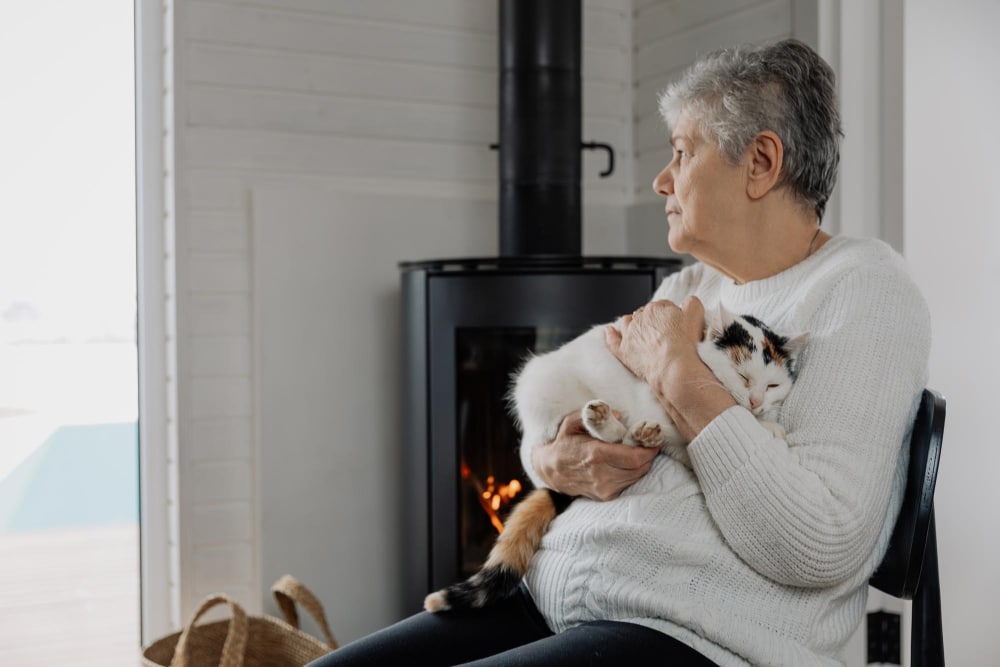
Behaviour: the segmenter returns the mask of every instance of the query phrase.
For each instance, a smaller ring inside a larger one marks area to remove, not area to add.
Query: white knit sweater
[[[557,632],[595,618],[628,621],[655,628],[689,644],[720,665],[831,665],[865,614],[868,579],[884,553],[901,501],[906,460],[901,455],[926,377],[931,331],[926,305],[897,254],[881,241],[834,237],[809,258],[778,275],[741,286],[701,263],[668,277],[653,298],[679,301],[694,293],[709,307],[721,301],[730,312],[755,315],[780,332],[812,334],[800,359],[798,379],[779,416],[787,438],[775,439],[745,408],[731,407],[711,422],[689,446],[693,472],[667,457],[658,457],[649,473],[612,502],[577,499],[551,525],[525,579],[548,625]],[[532,479],[539,480],[530,466],[530,449],[539,443],[523,442],[522,459]]]

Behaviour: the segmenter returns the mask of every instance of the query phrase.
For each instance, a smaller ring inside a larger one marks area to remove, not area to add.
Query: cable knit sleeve
[[[742,407],[730,408],[710,423],[688,447],[689,452],[711,514],[730,547],[756,571],[780,583],[802,587],[823,587],[870,575],[872,553],[886,524],[900,447],[908,435],[919,393],[925,384],[931,329],[925,302],[898,262],[886,260],[855,268],[823,287],[804,288],[798,295],[801,323],[812,335],[800,361],[800,374],[779,418],[787,433],[786,439],[775,438]]]

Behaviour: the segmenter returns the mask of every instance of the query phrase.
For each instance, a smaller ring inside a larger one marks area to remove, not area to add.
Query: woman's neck
[[[786,212],[782,215],[757,219],[756,222],[740,226],[743,234],[735,234],[732,242],[725,248],[720,248],[717,256],[701,258],[704,262],[740,284],[767,278],[785,271],[808,258],[830,239],[831,235],[820,229],[816,217]]]

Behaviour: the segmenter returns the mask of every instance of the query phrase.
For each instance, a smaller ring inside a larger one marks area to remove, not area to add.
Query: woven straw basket
[[[222,593],[206,597],[186,628],[157,640],[144,650],[142,663],[146,667],[299,667],[336,649],[337,645],[329,629],[322,606],[314,595],[291,575],[284,575],[270,588],[286,620],[266,616],[248,616],[240,605]],[[318,623],[326,639],[325,643],[299,629],[299,622],[296,603],[308,611]],[[220,604],[228,604],[232,613],[230,620],[212,622],[196,626],[197,621],[206,611]]]

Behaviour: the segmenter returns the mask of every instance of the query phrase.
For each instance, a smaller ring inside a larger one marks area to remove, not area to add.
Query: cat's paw
[[[582,412],[582,417],[585,425],[589,428],[599,428],[603,426],[612,415],[611,407],[605,402],[601,400],[592,400],[585,405]]]
[[[583,408],[581,414],[584,426],[590,435],[597,439],[611,443],[621,442],[626,433],[625,427],[615,415],[610,406],[602,400],[596,399],[587,403]]]
[[[649,448],[660,448],[665,442],[665,437],[661,425],[655,422],[644,420],[635,424],[631,429],[627,440],[627,444]]]
[[[767,429],[775,438],[784,439],[786,434],[784,428],[778,423],[771,421],[762,420],[759,423]]]

